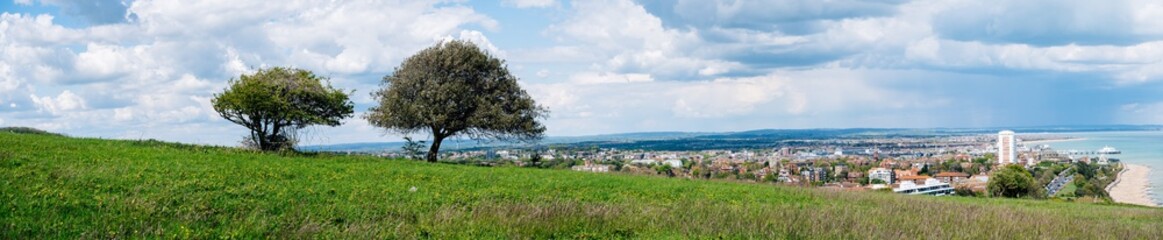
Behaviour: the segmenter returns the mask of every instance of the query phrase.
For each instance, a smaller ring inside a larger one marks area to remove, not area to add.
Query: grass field
[[[859,193],[780,187],[770,185],[519,168],[490,168],[361,157],[333,156],[287,156],[252,152],[238,149],[186,145],[147,141],[117,141],[28,134],[0,133],[0,239],[157,238],[684,238],[804,238],[1047,239],[1157,239],[1163,236],[1163,210],[1144,207],[1027,200],[903,196],[886,193]]]

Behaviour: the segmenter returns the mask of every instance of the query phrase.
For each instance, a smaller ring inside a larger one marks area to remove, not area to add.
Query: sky
[[[237,145],[248,130],[223,119],[209,106],[213,94],[222,92],[229,80],[265,67],[284,66],[307,69],[329,78],[334,87],[351,90],[357,113],[338,127],[311,127],[300,143],[309,145],[400,140],[402,136],[369,125],[361,117],[374,103],[370,93],[379,89],[381,80],[411,54],[444,40],[459,39],[473,42],[504,61],[532,97],[551,112],[543,121],[551,137],[658,131],[741,131],[750,129],[989,127],[1163,123],[1163,2],[1152,0],[915,0],[764,0],[656,0],[350,1],[316,0],[258,1],[224,0],[183,1],[161,0],[14,0],[0,3],[0,126],[29,126],[74,136],[125,139],[156,139],[200,144]]]

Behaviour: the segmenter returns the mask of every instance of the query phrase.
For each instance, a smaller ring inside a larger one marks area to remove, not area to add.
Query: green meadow
[[[481,167],[389,159],[318,154],[271,154],[238,149],[145,141],[86,139],[30,133],[0,133],[0,239],[217,238],[406,238],[489,238],[691,238],[892,239],[1158,239],[1163,237],[1163,210],[1138,206],[1035,200],[908,196],[879,192],[840,192],[748,183],[506,167]]]

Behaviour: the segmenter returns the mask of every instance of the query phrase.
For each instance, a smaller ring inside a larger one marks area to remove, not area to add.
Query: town
[[[511,148],[443,152],[441,158],[454,163],[490,166],[508,166],[564,169],[600,173],[641,174],[693,179],[722,179],[854,191],[876,190],[910,194],[982,196],[985,192],[991,172],[1003,165],[1018,164],[1028,169],[1045,189],[1046,195],[1105,197],[1102,187],[1114,180],[1118,159],[1109,156],[1120,153],[1116,149],[1080,150],[1052,149],[1046,142],[1067,141],[1073,138],[1059,134],[1038,134],[1018,135],[1010,130],[995,134],[957,135],[943,136],[848,138],[820,140],[783,140],[778,148],[756,149],[679,151],[661,151],[591,147],[587,148],[569,147]],[[379,154],[386,157],[420,158],[400,150]],[[1071,191],[1062,192],[1075,177],[1075,173],[1081,176]],[[1101,170],[1097,179],[1089,168]],[[1080,170],[1075,165],[1082,165],[1089,170]]]

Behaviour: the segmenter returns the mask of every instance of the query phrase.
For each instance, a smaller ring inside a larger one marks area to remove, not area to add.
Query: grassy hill
[[[238,149],[175,144],[152,141],[118,141],[0,132],[0,239],[169,237],[173,238],[653,238],[986,238],[1147,239],[1163,237],[1163,210],[1143,207],[1025,200],[902,196],[885,193],[858,193],[779,187],[768,185],[518,168],[487,168],[362,157],[330,156],[287,156],[257,153]]]

